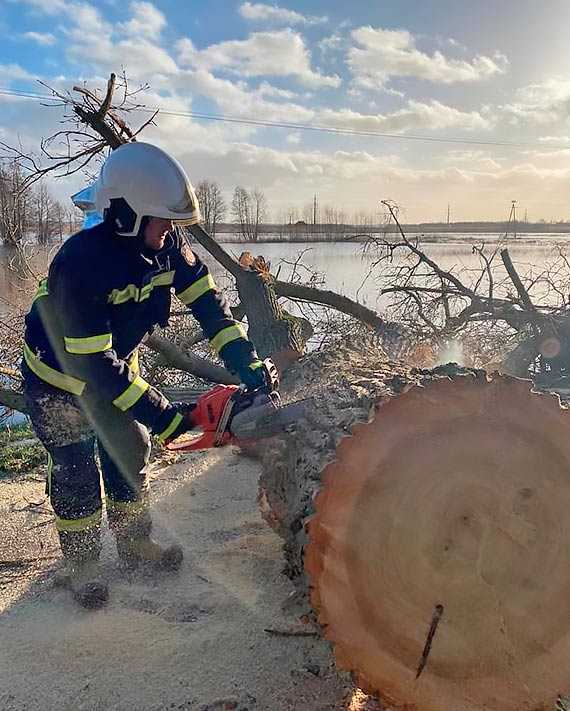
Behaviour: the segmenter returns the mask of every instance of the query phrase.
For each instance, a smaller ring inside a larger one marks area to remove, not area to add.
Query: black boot
[[[165,547],[151,538],[152,522],[148,509],[134,513],[130,513],[115,506],[108,504],[107,513],[110,527],[115,536],[119,558],[126,567],[131,569],[144,565],[149,565],[158,570],[169,571],[175,571],[179,569],[183,560],[183,552],[181,546],[174,544]]]
[[[73,594],[74,599],[84,607],[90,609],[99,609],[107,604],[109,595],[107,585],[101,578],[101,573],[99,565],[99,558],[101,546],[100,539],[100,526],[94,526],[88,530],[75,532],[59,532],[60,542],[66,565],[69,586]]]

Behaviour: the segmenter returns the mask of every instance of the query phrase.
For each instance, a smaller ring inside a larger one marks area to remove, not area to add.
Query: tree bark
[[[281,370],[302,356],[305,351],[302,320],[285,312],[278,303],[275,292],[275,280],[268,273],[244,268],[236,261],[198,225],[189,228],[190,233],[212,256],[234,276],[241,302],[247,316],[249,328],[248,336],[262,357],[272,356]]]

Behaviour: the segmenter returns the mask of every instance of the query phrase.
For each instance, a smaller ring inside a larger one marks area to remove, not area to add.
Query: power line
[[[131,110],[147,113],[154,113],[158,111],[164,115],[186,117],[206,121],[213,121],[276,128],[359,136],[441,143],[520,148],[531,148],[549,151],[570,150],[570,145],[563,144],[552,146],[529,142],[497,141],[451,137],[438,137],[408,134],[393,133],[369,130],[355,129],[347,127],[335,127],[311,124],[283,122],[252,118],[178,110],[161,107],[150,107],[136,106]],[[37,100],[62,100],[52,95],[28,91],[18,91],[0,87],[0,95],[12,96]]]

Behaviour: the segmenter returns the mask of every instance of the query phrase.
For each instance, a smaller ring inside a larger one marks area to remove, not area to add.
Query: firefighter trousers
[[[100,528],[102,513],[101,477],[105,495],[108,524],[118,540],[149,537],[151,529],[147,476],[151,445],[148,429],[135,420],[128,412],[122,412],[112,405],[92,396],[78,398],[71,394],[49,385],[24,368],[24,390],[29,414],[38,437],[48,452],[47,490],[54,513],[63,553],[68,561],[77,562],[98,557],[100,549]]]

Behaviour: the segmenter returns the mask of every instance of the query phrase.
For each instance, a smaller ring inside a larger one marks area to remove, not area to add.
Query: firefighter
[[[163,546],[153,540],[146,472],[150,453],[150,432],[166,444],[193,427],[187,409],[170,401],[141,377],[137,363],[138,348],[145,335],[168,323],[172,291],[192,312],[225,365],[249,388],[265,387],[266,370],[240,324],[233,320],[226,299],[218,292],[209,271],[172,226],[197,224],[200,217],[196,196],[184,169],[174,158],[152,144],[133,142],[114,150],[107,159],[94,186],[94,201],[102,223],[71,236],[56,254],[27,314],[22,368],[27,406],[34,426],[49,455],[47,488],[74,597],[85,607],[101,607],[108,601],[108,588],[101,575],[99,563],[102,502],[97,455],[100,462],[108,524],[115,537],[119,558],[129,565],[150,564],[162,569],[177,570],[183,560],[179,545]]]

